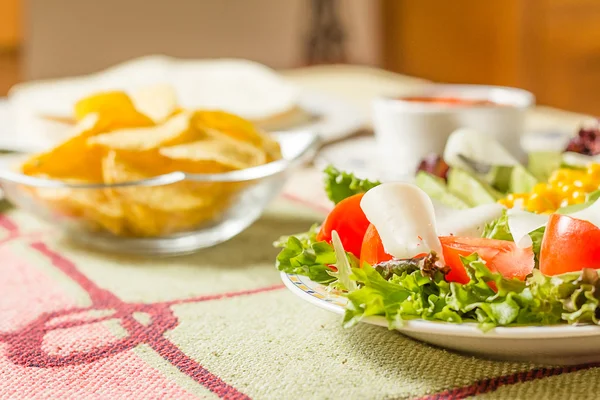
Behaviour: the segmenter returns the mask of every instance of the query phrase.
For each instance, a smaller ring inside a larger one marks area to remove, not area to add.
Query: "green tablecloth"
[[[0,293],[0,398],[145,398],[312,399],[383,399],[428,398],[455,399],[478,393],[484,398],[596,399],[600,368],[544,368],[530,364],[489,361],[452,353],[411,340],[392,330],[363,324],[348,330],[342,329],[339,316],[307,304],[283,288],[273,263],[276,252],[269,243],[280,235],[303,230],[322,215],[296,203],[281,199],[250,229],[227,243],[186,257],[154,259],[105,255],[82,248],[58,236],[55,231],[20,212],[7,212],[0,220]]]

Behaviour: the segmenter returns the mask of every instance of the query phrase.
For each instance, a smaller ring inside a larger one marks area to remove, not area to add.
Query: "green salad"
[[[430,199],[418,186],[405,183],[383,183],[364,180],[330,166],[325,171],[325,190],[335,206],[322,224],[313,226],[306,232],[281,238],[274,245],[281,249],[275,266],[282,272],[303,275],[346,297],[348,301],[343,322],[347,328],[368,316],[385,316],[391,330],[400,326],[407,320],[419,319],[452,323],[475,322],[485,331],[498,326],[572,324],[599,324],[600,281],[597,270],[600,266],[600,213],[596,202],[574,214],[536,215],[495,204],[454,211],[445,217],[436,215]]]

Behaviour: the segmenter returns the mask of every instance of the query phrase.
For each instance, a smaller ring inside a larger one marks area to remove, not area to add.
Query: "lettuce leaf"
[[[503,215],[497,219],[486,224],[482,237],[485,238],[513,241],[514,240],[508,225],[508,216],[505,210],[503,211]],[[533,246],[532,244],[534,255],[535,255],[536,265],[538,261],[543,237],[545,230],[545,226],[529,233],[532,240]]]
[[[325,175],[324,180],[325,186],[325,190],[329,199],[335,204],[351,196],[359,193],[363,193],[380,184],[378,181],[370,181],[366,179],[360,179],[354,176],[354,174],[340,171],[331,165],[329,165],[323,171]]]
[[[347,295],[349,301],[344,318],[344,326],[349,327],[366,317],[376,315],[386,316],[390,330],[401,326],[405,320],[417,318],[455,323],[466,322],[477,322],[482,330],[487,330],[497,326],[518,325],[548,325],[562,323],[590,323],[599,324],[600,310],[600,279],[596,270],[585,270],[581,273],[571,273],[553,277],[546,277],[536,270],[526,282],[506,279],[499,274],[491,272],[476,254],[461,258],[471,281],[467,284],[447,283],[440,272],[431,278],[424,275],[420,270],[392,276],[388,282],[379,272],[367,265],[360,269],[353,269],[353,277],[361,287]]]
[[[482,236],[484,238],[488,238],[492,239],[513,241],[514,240],[509,228],[508,223],[508,214],[504,210],[502,216],[497,219],[486,224]]]
[[[427,276],[420,270],[393,275],[388,282],[376,270],[369,266],[353,270],[353,277],[362,287],[347,295],[349,302],[344,319],[344,326],[350,326],[371,315],[385,315],[389,328],[393,329],[402,325],[405,320],[417,318],[456,323],[467,321],[477,321],[482,328],[511,324],[516,320],[522,307],[527,303],[526,298],[522,299],[518,296],[525,288],[524,282],[506,280],[498,274],[490,272],[483,261],[475,254],[462,260],[472,281],[467,284],[449,283],[444,280],[444,275],[439,271],[431,277]],[[488,282],[494,282],[499,292],[491,289]]]
[[[352,272],[352,268],[358,267],[359,261],[354,255],[345,251],[340,238],[337,232],[333,230],[332,235],[332,245],[335,251],[336,261],[335,267],[337,271],[332,271],[328,274],[337,279],[337,281],[330,284],[330,289],[334,289],[346,291],[351,291],[356,290],[356,282],[350,278]]]
[[[597,269],[585,269],[580,272],[573,272],[549,277],[535,270],[533,275],[530,279],[532,293],[537,302],[538,312],[547,312],[560,315],[560,320],[572,324],[599,324],[600,310],[600,280]]]
[[[316,235],[320,226],[314,224],[309,231],[305,233],[283,237],[274,243],[275,247],[282,248],[276,259],[276,266],[278,270],[286,273],[303,275],[318,283],[329,284],[337,278],[329,274],[330,270],[328,266],[336,263],[336,258],[334,249],[329,243],[316,241]]]

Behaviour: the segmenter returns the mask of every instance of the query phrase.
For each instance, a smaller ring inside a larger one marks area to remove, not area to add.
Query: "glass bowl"
[[[237,235],[258,219],[266,207],[281,190],[287,175],[293,167],[313,157],[319,145],[319,136],[312,132],[295,131],[273,134],[281,147],[282,159],[255,167],[223,173],[197,174],[174,172],[143,180],[114,184],[73,184],[62,181],[29,176],[4,168],[0,170],[0,183],[7,199],[13,204],[59,227],[73,239],[95,248],[112,252],[151,255],[171,255],[187,253],[223,242]]]

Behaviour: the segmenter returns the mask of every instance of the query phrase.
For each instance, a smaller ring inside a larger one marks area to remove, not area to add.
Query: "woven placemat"
[[[272,263],[277,252],[270,243],[280,235],[304,230],[323,215],[305,206],[310,199],[288,193],[270,208],[269,212],[248,230],[229,242],[190,256],[154,259],[98,253],[81,247],[59,236],[56,230],[19,211],[7,211],[0,218],[0,399],[76,398],[81,399],[184,399],[191,398],[260,399],[457,399],[477,394],[484,398],[596,399],[600,370],[594,366],[550,367],[483,360],[434,348],[383,328],[363,324],[348,330],[341,328],[340,317],[301,301],[284,288]]]

